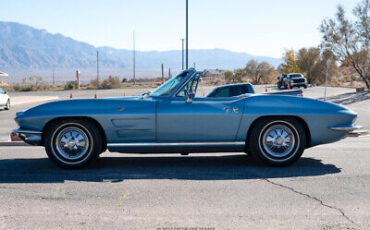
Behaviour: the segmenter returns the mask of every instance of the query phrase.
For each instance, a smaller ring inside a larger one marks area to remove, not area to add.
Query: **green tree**
[[[322,83],[325,76],[326,64],[327,58],[322,58],[320,51],[320,49],[315,47],[310,47],[312,48],[304,48],[300,49],[297,53],[297,60],[298,66],[303,74],[306,76],[308,83],[312,84],[317,83]],[[335,61],[330,64],[335,66]]]
[[[324,20],[320,26],[320,30],[323,36],[322,47],[324,49],[330,49],[341,62],[350,65],[359,75],[369,90],[370,86],[370,75],[369,77],[370,67],[369,47],[370,39],[370,19],[369,14],[370,4],[370,0],[362,0],[355,8],[353,11],[355,21],[351,21],[345,16],[345,12],[342,6],[338,6],[337,12],[334,18]]]
[[[242,77],[243,79],[244,74],[242,69],[238,69],[233,72],[228,70],[224,72],[224,76],[226,83],[238,83],[242,82]]]
[[[294,50],[288,50],[284,53],[283,60],[284,58],[284,63],[281,65],[280,70],[284,73],[300,73],[301,71],[298,65],[296,57]]]
[[[243,82],[243,78],[245,75],[245,73],[243,69],[236,69],[235,71],[234,69],[233,79],[233,83],[239,83]]]
[[[252,79],[252,83],[256,84],[265,83],[269,83],[273,74],[275,73],[275,68],[268,63],[266,62],[256,62],[258,61],[251,59],[246,65],[244,69],[245,75],[251,79]]]
[[[233,72],[228,70],[224,72],[224,74],[225,82],[228,83],[232,82],[233,78]]]

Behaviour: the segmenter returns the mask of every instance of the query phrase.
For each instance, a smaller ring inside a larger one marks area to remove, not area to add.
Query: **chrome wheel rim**
[[[90,144],[89,139],[85,131],[77,127],[66,127],[60,131],[55,140],[56,140],[56,148],[59,153],[64,158],[71,161],[79,159],[83,157],[88,151]]]
[[[292,129],[289,127],[285,125],[281,124],[277,124],[269,127],[264,133],[262,137],[262,141],[264,150],[270,155],[277,158],[283,158],[289,155],[292,151],[294,149],[296,140]]]

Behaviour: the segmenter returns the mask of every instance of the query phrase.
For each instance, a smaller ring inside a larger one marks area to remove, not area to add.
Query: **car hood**
[[[24,110],[20,111],[16,113],[16,119],[22,116],[29,115],[59,111],[69,111],[79,109],[77,110],[81,110],[82,106],[85,109],[94,109],[99,108],[104,109],[109,104],[121,104],[125,102],[137,102],[141,100],[148,100],[149,98],[141,96],[128,96],[124,97],[111,97],[107,98],[89,99],[77,99],[61,100],[50,102],[44,103],[34,107]]]

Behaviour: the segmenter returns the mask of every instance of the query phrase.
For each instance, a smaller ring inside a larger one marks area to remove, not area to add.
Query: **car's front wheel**
[[[65,168],[81,168],[91,163],[97,159],[102,149],[102,137],[98,129],[95,124],[87,120],[73,119],[67,119],[62,121],[58,121],[52,124],[46,131],[44,144],[48,157],[60,167]]]
[[[300,158],[306,145],[306,138],[304,128],[298,120],[293,118],[265,118],[258,121],[252,129],[248,144],[252,155],[256,160],[274,166],[285,166],[291,164]]]

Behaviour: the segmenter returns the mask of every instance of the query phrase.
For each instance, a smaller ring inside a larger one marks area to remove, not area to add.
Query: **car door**
[[[192,102],[189,103],[185,97],[170,97],[166,98],[158,99],[157,110],[157,142],[216,142],[235,141],[240,122],[242,117],[242,113],[244,108],[244,98],[193,98]]]
[[[108,137],[112,143],[123,143],[146,142],[155,142],[155,118],[156,120],[155,110],[156,102],[149,98],[136,98],[128,99],[130,98],[122,100],[113,100],[107,104],[106,110],[108,111],[110,108],[114,108],[114,112],[113,112],[108,116],[104,116],[104,121],[105,126],[109,129]]]

